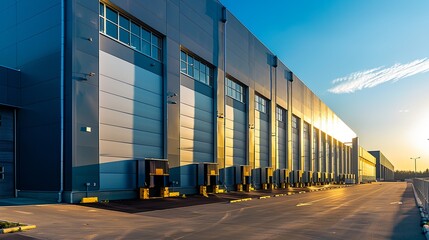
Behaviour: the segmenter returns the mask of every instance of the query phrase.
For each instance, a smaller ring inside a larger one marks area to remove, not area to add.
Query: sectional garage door
[[[299,170],[301,169],[300,162],[300,132],[300,120],[298,117],[294,116],[292,116],[292,170]]]
[[[269,128],[268,115],[265,113],[259,111],[255,111],[255,168],[261,168],[268,167],[269,165]]]
[[[304,157],[304,171],[312,171],[311,152],[310,137],[311,129],[309,124],[305,122],[304,121],[303,128],[303,139]]]
[[[163,120],[162,77],[121,59],[100,50],[100,132],[100,189],[132,189],[136,187],[137,172],[136,167],[136,159],[153,158],[163,158]]]
[[[278,166],[279,169],[283,169],[288,168],[287,163],[287,128],[286,123],[287,117],[286,112],[283,108],[277,107],[276,111],[277,127],[277,160],[279,165]]]
[[[226,103],[226,124],[225,128],[226,132],[225,134],[226,138],[226,154],[227,180],[227,184],[231,185],[235,183],[234,178],[234,170],[230,167],[235,166],[246,165],[247,134],[246,133],[247,128],[246,127],[246,115],[245,104],[228,97]]]
[[[321,172],[327,172],[327,162],[326,164],[327,158],[327,151],[326,134],[324,133],[322,133],[321,138],[321,164],[320,166]]]
[[[14,125],[13,112],[12,110],[4,109],[0,107],[0,198],[5,197],[14,197]]]
[[[192,163],[210,162],[214,162],[214,121],[212,88],[201,83],[190,79],[182,79],[182,84],[187,84],[180,87],[180,155],[182,168],[181,173],[181,186],[194,186],[197,184],[196,179],[196,166]],[[181,78],[187,78],[185,75]]]

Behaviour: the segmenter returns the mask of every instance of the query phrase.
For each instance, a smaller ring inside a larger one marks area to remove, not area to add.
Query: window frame
[[[267,114],[267,105],[268,100],[258,94],[255,94],[255,110],[256,110],[262,113]]]
[[[115,40],[124,45],[153,59],[162,62],[163,54],[162,44],[163,40],[161,35],[154,32],[136,21],[132,18],[110,6],[105,3],[100,1],[99,4],[99,33],[100,33],[110,38]],[[114,12],[117,16],[116,23],[111,20],[107,18],[107,9]],[[113,25],[116,29],[116,34],[114,35],[108,33],[107,28],[107,24]],[[122,26],[121,19],[124,19],[128,21],[128,27]],[[133,30],[133,25],[138,27],[139,31],[139,36]],[[149,33],[149,40],[145,39],[143,35],[144,31],[145,32]],[[148,51],[144,51],[144,46],[145,42],[149,47]],[[132,41],[138,39],[138,44]],[[125,35],[127,36],[123,39],[121,36]],[[124,41],[125,38],[129,40]]]
[[[225,95],[233,99],[242,103],[245,103],[245,97],[244,86],[237,82],[227,77],[225,80]]]
[[[276,120],[280,122],[285,122],[285,120],[286,110],[281,107],[277,105],[276,108]]]
[[[214,68],[212,67],[206,62],[200,58],[182,49],[181,48],[180,57],[180,72],[185,75],[193,79],[206,85],[211,87],[213,84],[213,78]]]

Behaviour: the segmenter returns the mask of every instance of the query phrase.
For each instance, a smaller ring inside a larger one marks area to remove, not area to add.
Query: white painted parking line
[[[21,214],[23,214],[30,215],[34,213],[31,212],[21,211],[14,211]]]

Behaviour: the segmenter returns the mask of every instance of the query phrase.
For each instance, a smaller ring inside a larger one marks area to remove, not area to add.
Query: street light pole
[[[417,174],[416,169],[416,160],[421,158],[419,157],[412,158],[412,156],[410,159],[415,161],[415,179]]]

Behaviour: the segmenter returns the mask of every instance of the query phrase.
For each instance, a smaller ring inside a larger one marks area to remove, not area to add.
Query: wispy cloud
[[[334,87],[328,90],[329,92],[338,94],[345,93],[350,93],[367,88],[371,88],[383,83],[391,81],[395,82],[399,80],[410,76],[429,71],[429,58],[423,58],[404,64],[396,64],[390,67],[384,67],[384,66],[367,70],[352,73],[347,76],[333,80]]]

